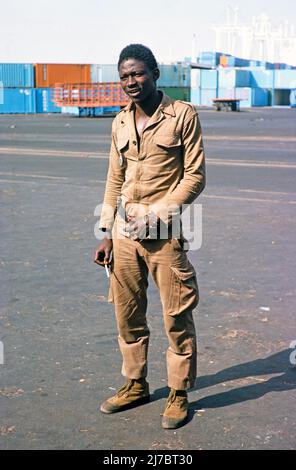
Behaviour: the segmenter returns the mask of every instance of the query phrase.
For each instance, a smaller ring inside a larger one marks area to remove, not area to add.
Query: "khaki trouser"
[[[149,330],[146,320],[148,276],[149,271],[159,290],[163,309],[165,330],[169,340],[169,346],[167,353],[168,386],[178,390],[184,390],[194,386],[196,375],[196,338],[192,310],[198,303],[199,298],[195,270],[188,260],[187,256],[176,239],[156,240],[137,242],[125,237],[118,239],[114,236],[113,243],[113,269],[110,280],[109,302],[114,302],[119,336],[118,340],[123,359],[122,374],[131,380],[146,377],[147,373],[147,357],[149,337]]]

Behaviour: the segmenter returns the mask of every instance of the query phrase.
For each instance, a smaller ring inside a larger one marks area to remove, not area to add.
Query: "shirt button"
[[[137,145],[137,142],[135,140],[131,143],[133,143],[133,145]]]

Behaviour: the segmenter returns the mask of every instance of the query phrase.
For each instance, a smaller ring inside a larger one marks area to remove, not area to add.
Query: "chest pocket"
[[[159,134],[155,136],[155,141],[154,141],[157,146],[158,147],[163,148],[163,149],[168,151],[173,150],[177,150],[177,148],[182,146],[182,142],[180,136],[176,134],[160,135]]]
[[[125,152],[128,149],[129,145],[129,137],[124,135],[119,135],[117,145],[118,152],[121,153]]]

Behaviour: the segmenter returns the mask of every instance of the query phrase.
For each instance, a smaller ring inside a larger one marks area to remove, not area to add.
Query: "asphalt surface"
[[[4,364],[0,365],[0,449],[104,449],[108,450],[259,449],[296,449],[296,385],[295,350],[289,346],[296,337],[295,307],[296,145],[296,111],[291,109],[252,109],[238,113],[201,110],[200,115],[204,135],[207,161],[207,187],[199,199],[203,209],[203,241],[201,249],[190,252],[190,258],[197,270],[201,299],[195,314],[198,339],[198,375],[195,389],[190,392],[190,416],[186,425],[177,430],[163,430],[160,423],[167,393],[165,358],[167,343],[162,324],[161,306],[158,294],[152,283],[149,288],[148,318],[151,330],[148,377],[153,398],[149,404],[111,416],[101,415],[98,405],[124,383],[112,304],[107,303],[108,282],[104,271],[91,261],[96,243],[94,209],[102,200],[107,169],[111,118],[90,119],[49,115],[33,116],[0,116],[1,262],[1,282],[0,339],[4,346]]]

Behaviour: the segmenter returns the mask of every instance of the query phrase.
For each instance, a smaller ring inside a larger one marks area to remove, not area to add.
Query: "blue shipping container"
[[[16,113],[25,114],[31,114],[36,112],[36,97],[34,88],[3,88],[3,97],[2,104],[0,101],[0,114],[18,114]]]
[[[273,70],[252,70],[251,72],[251,76],[250,83],[251,87],[268,88],[273,88],[274,72]]]
[[[190,97],[190,102],[195,105],[200,105],[201,103],[200,99],[201,97],[201,89],[198,87],[193,89],[191,86]]]
[[[24,64],[4,63],[0,63],[0,83],[2,82],[2,87],[12,88],[25,87],[34,88],[34,69],[33,64]]]
[[[234,60],[235,67],[248,67],[250,64],[250,60],[239,58],[235,57],[235,62]]]
[[[191,71],[191,90],[195,90],[201,86],[201,69],[192,68]]]
[[[256,106],[254,107],[264,106],[268,106],[269,102],[269,91],[261,88],[254,88],[247,87],[243,88],[219,89],[218,92],[218,98],[240,99],[240,107],[249,107]]]
[[[216,91],[218,84],[218,71],[216,70],[207,70],[203,69],[202,71],[201,69],[201,79],[200,77],[201,87],[204,89],[215,89]]]
[[[244,70],[228,68],[221,68],[220,66],[218,76],[218,87],[221,88],[250,87],[250,70]]]
[[[296,108],[296,89],[292,90],[291,89],[290,96],[290,104],[292,108]]]
[[[190,66],[185,64],[178,63],[176,64],[169,64],[171,65],[163,64],[159,65],[160,74],[160,78],[158,79],[157,84],[160,87],[189,87],[191,82],[190,77],[191,73]]]
[[[36,113],[61,113],[61,107],[57,107],[54,103],[51,98],[51,89],[49,88],[37,88],[36,90],[35,88],[36,98]]]
[[[70,114],[82,117],[95,117],[110,114],[115,114],[119,112],[120,111],[120,107],[118,106],[114,106],[116,107],[62,107],[62,111],[60,111],[64,114]]]
[[[219,52],[201,52],[198,58],[198,61],[199,63],[213,66],[219,65],[221,55],[223,54]]]

